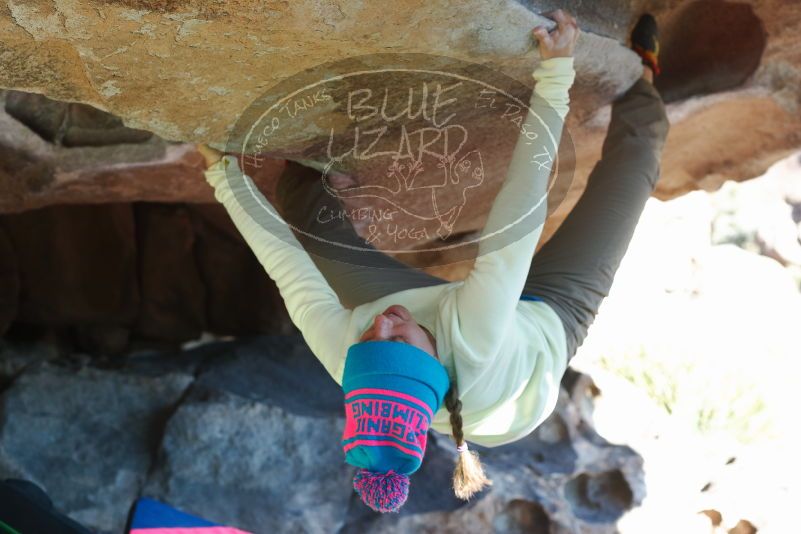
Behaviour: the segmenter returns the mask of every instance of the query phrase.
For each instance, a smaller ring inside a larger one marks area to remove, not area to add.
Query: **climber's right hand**
[[[580,34],[580,30],[577,24],[576,18],[564,10],[559,9],[542,15],[557,21],[557,26],[550,34],[544,26],[538,26],[534,28],[532,32],[534,37],[538,43],[541,56],[543,60],[555,57],[569,57],[573,56],[576,43]]]

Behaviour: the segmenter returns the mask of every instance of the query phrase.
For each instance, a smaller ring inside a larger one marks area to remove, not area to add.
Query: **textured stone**
[[[801,242],[799,236],[796,206],[801,195],[801,166],[796,158],[788,158],[771,167],[767,173],[757,179],[738,184],[725,184],[713,197],[716,214],[712,222],[712,244],[731,243],[750,251],[768,256],[787,266],[801,266]]]
[[[41,333],[48,328],[78,344],[83,350],[119,353],[134,339],[176,344],[198,338],[205,330],[222,335],[290,332],[291,324],[278,290],[220,205],[122,204],[60,205],[0,216],[0,327],[25,327]]]
[[[135,327],[138,334],[149,338],[172,341],[182,341],[199,337],[206,325],[205,288],[199,272],[194,252],[196,235],[191,214],[185,207],[166,204],[149,204],[138,203],[135,208],[137,235],[136,241],[140,290],[140,304]]]
[[[206,141],[221,147],[250,104],[270,88],[311,67],[347,57],[388,52],[441,55],[484,65],[531,87],[530,71],[539,59],[527,30],[544,20],[536,14],[560,7],[577,14],[583,30],[576,53],[577,81],[571,92],[571,109],[560,155],[576,178],[558,183],[550,198],[552,212],[541,240],[546,242],[575,203],[598,156],[609,115],[608,103],[638,76],[639,60],[626,46],[629,29],[643,9],[655,13],[662,29],[664,72],[656,81],[666,98],[672,127],[665,150],[657,196],[665,200],[695,189],[716,190],[725,180],[744,180],[757,175],[801,144],[798,86],[801,82],[797,27],[801,19],[798,3],[772,0],[685,2],[674,0],[659,2],[508,1],[490,6],[482,2],[405,5],[401,11],[370,5],[300,2],[287,6],[217,5],[195,0],[180,3],[120,2],[98,6],[69,2],[52,6],[42,2],[14,3],[0,13],[0,29],[5,37],[0,52],[0,86],[43,94],[32,97],[10,93],[0,114],[1,192],[0,211],[14,211],[56,202],[108,202],[117,200],[210,201],[210,192],[200,176],[202,158],[182,141]],[[466,207],[452,240],[465,240],[480,228],[505,169],[512,138],[500,131],[473,140],[480,145],[488,181],[486,190]],[[323,130],[311,120],[289,145],[272,147],[265,155],[321,161]],[[268,159],[254,176],[267,193],[282,167],[280,159]],[[411,263],[456,261],[462,257],[407,257]],[[403,243],[406,249],[423,247],[424,242]],[[124,138],[125,144],[95,146]],[[53,103],[41,95],[71,104]],[[144,137],[145,130],[161,136]],[[264,27],[281,29],[264,33]]]
[[[207,328],[211,331],[223,335],[246,335],[258,333],[288,333],[293,329],[278,289],[241,236],[223,207],[217,205],[193,205],[188,207],[195,223],[196,235],[195,257],[199,273],[205,287]]]
[[[150,377],[86,368],[76,371],[45,364],[39,368],[25,371],[3,395],[0,409],[0,476],[28,479],[44,487],[58,508],[78,521],[105,532],[122,532],[128,510],[144,482],[165,420],[191,380],[190,376],[177,374]]]
[[[276,405],[259,403],[223,393],[198,392],[187,399],[170,420],[160,449],[160,460],[154,480],[146,489],[146,493],[185,510],[218,522],[228,522],[255,532],[280,532],[284,531],[329,532],[342,523],[346,504],[350,498],[351,468],[343,463],[338,441],[344,420],[331,417],[310,417],[289,412]]]
[[[270,336],[266,337],[256,337],[246,343],[226,345],[227,350],[222,353],[218,352],[209,359],[198,374],[197,385],[209,388],[223,390],[241,397],[280,406],[287,411],[304,416],[338,416],[344,413],[342,389],[332,380],[322,374],[320,364],[304,343],[299,343],[297,336]]]
[[[767,41],[767,31],[751,4],[716,0],[708,0],[703,2],[689,2],[672,12],[662,29],[661,66],[665,75],[656,78],[655,85],[666,102],[680,100],[691,96],[725,91],[741,86],[759,66]]]
[[[15,251],[21,275],[20,299],[17,321],[44,324],[103,325],[128,324],[136,317],[139,300],[136,273],[136,250],[134,240],[134,219],[130,204],[109,204],[88,206],[52,206],[38,210],[3,216],[2,222]]]
[[[20,284],[19,273],[16,256],[13,246],[4,229],[0,225],[0,336],[6,331],[9,325],[16,316],[18,305],[18,297]]]
[[[75,2],[54,6],[14,3],[0,20],[0,29],[4,34],[2,86],[42,92],[55,99],[85,102],[123,118],[128,127],[144,128],[172,140],[222,140],[237,114],[266,88],[296,72],[331,59],[387,51],[440,54],[478,62],[494,61],[510,74],[525,80],[538,56],[527,30],[545,20],[515,1],[494,5],[474,0],[470,2],[410,5],[390,12],[393,24],[388,24],[386,7],[367,4],[320,4],[304,1],[282,6],[218,5],[205,2],[156,3],[152,2],[127,2],[93,6]],[[612,74],[611,65],[585,64],[585,72],[608,87],[631,81],[637,61],[634,55],[622,47],[607,58],[626,71]],[[603,38],[588,33],[582,38],[577,55],[585,58],[604,46]],[[604,31],[617,21],[588,16],[588,29]],[[70,43],[33,58],[40,51],[30,43]],[[153,106],[153,95],[158,95],[159,106]],[[264,28],[278,28],[282,31],[264,32]],[[58,18],[69,13],[63,25]],[[582,4],[577,1],[562,7]]]
[[[0,209],[0,213],[24,211],[53,204],[102,203],[129,201],[163,201],[214,202],[213,192],[202,176],[202,158],[191,145],[169,142],[149,132],[119,126],[121,119],[87,104],[59,102],[37,94],[0,90]],[[260,185],[283,168],[283,161],[276,160],[273,166],[266,165],[252,176]]]
[[[154,136],[151,132],[126,128],[118,117],[93,107],[77,103],[55,101],[43,95],[34,93],[11,92],[5,102],[5,112],[28,126],[46,141],[67,147],[100,146],[142,143]]]
[[[41,341],[26,343],[9,343],[4,338],[0,338],[0,391],[2,391],[27,367],[43,361],[56,359],[58,356],[58,351],[56,347],[46,341]]]

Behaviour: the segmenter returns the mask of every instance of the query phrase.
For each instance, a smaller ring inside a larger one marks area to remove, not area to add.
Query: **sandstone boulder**
[[[743,180],[757,175],[801,144],[798,85],[801,78],[797,28],[801,15],[798,3],[784,0],[628,2],[508,1],[490,6],[483,2],[406,5],[403,10],[346,3],[295,2],[290,6],[219,5],[195,0],[184,3],[120,2],[100,6],[77,3],[12,2],[0,11],[0,87],[8,88],[0,120],[0,148],[5,156],[0,171],[0,190],[5,192],[0,210],[14,211],[56,202],[107,202],[117,200],[210,201],[209,191],[200,177],[201,159],[186,142],[208,142],[223,148],[256,101],[276,86],[315,67],[358,56],[366,63],[377,54],[424,54],[482,65],[531,89],[530,74],[539,57],[527,33],[547,10],[562,6],[577,15],[583,30],[576,53],[577,81],[571,93],[571,110],[560,155],[566,176],[551,193],[551,215],[543,237],[548,238],[575,204],[592,165],[598,158],[612,100],[638,77],[639,60],[627,47],[627,35],[638,14],[647,9],[655,14],[662,30],[664,74],[656,82],[667,103],[671,126],[656,195],[664,200],[695,189],[715,190],[726,180]],[[512,137],[497,129],[472,139],[481,149],[487,177],[486,189],[466,206],[453,239],[464,239],[481,226],[504,172]],[[264,166],[252,172],[267,191],[281,170],[281,157],[323,164],[324,129],[318,121],[307,121],[290,141],[265,149]],[[464,122],[472,130],[479,128],[481,116]],[[402,245],[411,249],[426,245],[416,240]],[[19,95],[20,90],[40,96]]]

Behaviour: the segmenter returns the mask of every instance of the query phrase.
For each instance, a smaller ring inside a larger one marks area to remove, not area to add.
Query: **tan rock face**
[[[583,29],[576,53],[577,74],[560,155],[570,179],[558,182],[552,193],[544,243],[577,201],[593,163],[598,159],[609,116],[609,103],[635,80],[640,71],[639,59],[626,46],[629,29],[641,11],[650,9],[660,21],[664,69],[656,84],[666,99],[672,128],[666,145],[657,197],[670,198],[698,188],[714,190],[727,179],[741,180],[756,176],[801,144],[799,23],[801,4],[775,0],[680,2],[577,2],[507,2],[500,5],[482,2],[412,3],[401,8],[356,2],[216,3],[189,0],[181,2],[50,2],[13,0],[0,7],[0,87],[8,88],[0,118],[0,212],[13,212],[56,203],[97,203],[135,200],[213,202],[202,176],[202,160],[188,143],[208,142],[223,149],[242,120],[273,87],[320,65],[360,55],[419,53],[475,63],[520,83],[519,99],[534,85],[529,75],[540,59],[529,37],[530,28],[547,20],[536,14],[561,6],[576,14]],[[470,139],[481,151],[486,187],[466,204],[450,239],[467,239],[481,228],[504,174],[514,139],[513,131],[489,130]],[[300,159],[323,166],[327,124],[319,117],[302,122],[286,143],[263,147],[264,165],[249,170],[268,196],[283,167],[282,158]],[[460,102],[465,127],[476,132],[486,119]],[[381,248],[425,249],[427,239],[374,243]],[[420,254],[415,263],[445,263],[466,258],[444,254]],[[381,179],[380,170],[366,167],[353,177],[359,184]],[[347,199],[344,206],[358,207],[358,200]],[[401,91],[389,103],[404,102]]]

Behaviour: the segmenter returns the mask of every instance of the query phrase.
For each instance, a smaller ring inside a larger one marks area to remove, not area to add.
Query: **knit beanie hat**
[[[425,451],[427,432],[449,389],[450,382],[446,369],[435,357],[412,345],[391,341],[367,341],[354,344],[348,350],[342,384],[345,396],[345,427],[342,440],[346,462],[359,468],[354,478],[354,488],[366,505],[379,512],[395,512],[404,504],[408,495],[409,475],[420,468]]]

